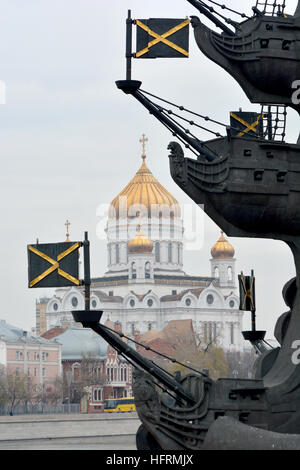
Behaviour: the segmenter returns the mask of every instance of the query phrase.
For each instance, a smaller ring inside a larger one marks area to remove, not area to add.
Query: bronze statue
[[[220,34],[208,28],[196,16],[192,18],[196,42],[203,53],[233,76],[252,102],[262,105],[262,112],[245,121],[241,113],[233,112],[230,126],[226,127],[225,137],[216,132],[213,140],[201,141],[189,130],[175,121],[176,113],[165,108],[166,99],[160,105],[153,101],[154,96],[140,89],[141,82],[129,79],[117,82],[118,88],[133,96],[182,143],[173,140],[169,145],[171,174],[175,182],[198,204],[202,204],[209,217],[230,236],[275,239],[284,241],[291,249],[295,260],[296,276],[286,284],[283,294],[289,310],[278,319],[275,331],[280,347],[262,352],[255,365],[255,379],[221,379],[214,381],[204,374],[191,373],[177,380],[164,374],[108,331],[96,321],[87,324],[100,334],[122,354],[131,359],[139,371],[135,375],[134,390],[138,413],[142,423],[137,436],[138,449],[191,450],[232,448],[237,449],[300,449],[300,361],[294,353],[300,342],[300,143],[290,144],[285,141],[286,114],[288,106],[300,111],[299,104],[293,95],[300,77],[300,1],[293,16],[285,14],[285,1],[258,1],[253,9],[253,17],[244,17],[240,23],[228,19],[224,22],[217,17],[213,8],[206,5],[210,0],[186,0],[223,30]],[[172,398],[157,393],[154,378],[174,393]],[[196,158],[185,158],[182,144],[195,154]],[[215,121],[198,113],[193,114],[207,122]],[[194,120],[186,120],[191,127],[195,126]],[[177,111],[188,111],[177,105]],[[235,123],[244,123],[244,127],[238,127]]]

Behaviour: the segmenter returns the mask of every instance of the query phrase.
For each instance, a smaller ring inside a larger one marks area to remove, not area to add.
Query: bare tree
[[[1,365],[0,368],[0,407],[1,407],[7,404],[8,399],[7,380],[6,374],[5,367]]]
[[[79,375],[72,381],[70,386],[71,398],[70,402],[79,403],[81,399],[86,393],[87,388],[93,385],[103,385],[107,382],[107,377],[103,370],[103,361],[98,357],[89,354],[87,355],[83,355],[80,364],[80,366],[77,371]],[[69,396],[68,383],[67,385],[66,374],[64,377],[64,396]]]
[[[22,402],[26,396],[27,392],[27,377],[23,374],[8,374],[6,378],[7,402],[10,407],[10,415],[13,415],[14,410],[16,406]]]

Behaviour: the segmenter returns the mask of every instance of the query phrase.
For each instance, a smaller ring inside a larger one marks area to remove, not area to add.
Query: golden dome
[[[147,237],[145,235],[141,229],[140,226],[138,226],[136,235],[133,239],[129,241],[128,245],[128,249],[129,253],[152,253],[153,249],[153,242]]]
[[[172,215],[175,217],[181,217],[181,212],[180,207],[178,202],[156,179],[148,168],[145,162],[145,155],[144,152],[142,156],[143,162],[136,174],[123,190],[118,194],[110,204],[109,213],[109,218],[145,216],[149,217],[163,215],[165,210],[171,208],[171,212],[166,213],[166,217]]]
[[[221,236],[214,246],[213,246],[211,250],[211,254],[213,258],[233,258],[235,253],[235,251],[233,247],[224,236],[224,232],[222,230],[221,232]]]

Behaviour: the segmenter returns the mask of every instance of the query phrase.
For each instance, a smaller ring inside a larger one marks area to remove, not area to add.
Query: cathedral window
[[[132,271],[132,279],[136,279],[136,264],[133,262],[131,267]]]
[[[135,306],[135,302],[132,298],[130,301],[130,306],[133,308]]]
[[[215,278],[219,278],[219,268],[217,267],[215,267],[214,272],[214,276]]]
[[[227,271],[228,273],[228,280],[230,281],[234,280],[233,279],[232,267],[228,267]]]
[[[160,246],[159,242],[156,242],[155,245],[155,260],[156,262],[160,262]]]
[[[73,307],[77,307],[78,305],[78,301],[77,297],[73,296],[75,297],[72,297],[71,302]]]
[[[120,260],[120,251],[119,244],[116,244],[116,264],[119,264]]]
[[[151,266],[149,262],[148,261],[145,265],[145,277],[146,279],[150,279],[151,275]]]
[[[168,243],[168,262],[171,263],[172,261],[172,243]]]
[[[178,248],[177,246],[178,250],[177,250],[178,252],[178,264],[182,264],[182,247],[180,243],[178,243]]]
[[[95,308],[97,307],[97,302],[94,298],[92,301],[92,307]]]
[[[185,302],[186,306],[190,306],[191,304],[191,299],[189,298],[187,298]]]
[[[109,245],[108,248],[108,263],[110,266],[112,262],[111,251],[111,245]]]
[[[229,304],[230,308],[234,308],[235,306],[235,302],[232,300],[230,300]]]
[[[214,298],[212,294],[209,294],[206,299],[208,304],[211,305],[213,304],[214,300]]]
[[[175,230],[174,223],[174,212],[171,212],[170,217],[170,238],[173,239],[174,239],[174,234]]]
[[[56,303],[54,303],[53,306],[54,311],[57,311],[58,309],[58,304]]]

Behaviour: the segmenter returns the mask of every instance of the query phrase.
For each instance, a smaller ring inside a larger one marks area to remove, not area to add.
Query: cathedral
[[[197,339],[203,344],[216,344],[228,351],[241,350],[243,346],[242,331],[243,312],[239,310],[239,302],[236,283],[234,249],[222,232],[219,238],[211,250],[211,271],[209,276],[189,276],[184,270],[184,224],[179,203],[159,182],[152,174],[146,162],[145,143],[146,139],[143,135],[142,163],[136,174],[110,204],[106,228],[107,246],[107,270],[101,277],[93,278],[91,288],[91,309],[103,310],[102,323],[108,320],[120,323],[123,331],[132,335],[153,330],[161,331],[171,320],[192,320]],[[46,301],[44,310],[47,330],[57,326],[67,326],[73,323],[71,311],[84,309],[84,293],[82,287],[58,288],[54,296]]]

